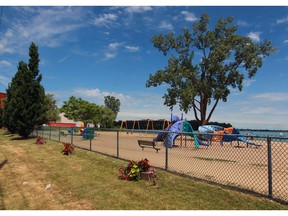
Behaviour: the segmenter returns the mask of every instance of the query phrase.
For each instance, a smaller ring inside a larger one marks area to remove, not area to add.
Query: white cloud
[[[287,17],[280,19],[279,18],[276,22],[277,24],[281,24],[288,23],[288,15]]]
[[[4,85],[4,86],[8,86],[9,80],[8,78],[0,75],[0,83]]]
[[[103,14],[96,18],[95,17],[94,24],[97,26],[104,26],[108,27],[112,25],[113,25],[114,21],[116,21],[118,17],[116,14],[109,13],[107,14]]]
[[[35,13],[31,20],[26,20],[32,24],[28,25],[24,25],[21,23],[18,27],[18,31],[22,34],[22,38],[35,38],[37,42],[44,40],[45,45],[52,47],[59,46],[62,41],[70,40],[72,38],[70,33],[86,26],[85,22],[83,22],[85,14],[80,8],[75,7],[71,8],[71,7],[66,8],[58,7],[51,8],[38,10],[35,10]],[[29,28],[29,26],[33,26],[33,28]]]
[[[104,60],[109,60],[115,58],[117,56],[119,48],[122,47],[124,47],[127,52],[129,52],[134,53],[139,51],[141,49],[137,46],[128,46],[130,45],[124,46],[125,42],[112,42],[114,43],[110,43],[107,48],[104,52],[104,56],[105,56]]]
[[[104,60],[106,61],[112,59],[116,57],[118,52],[117,52],[119,47],[123,46],[124,43],[116,42],[112,43],[110,43],[107,48],[104,52]]]
[[[250,94],[243,92],[243,94],[235,96],[229,98],[228,102],[226,103],[221,102],[217,107],[212,117],[213,118],[211,121],[225,122],[229,122],[235,127],[241,128],[262,129],[286,129],[288,125],[284,123],[288,121],[288,112],[287,108],[288,104],[288,92],[274,92],[255,94]]]
[[[15,52],[14,49],[15,48],[12,48],[10,43],[12,43],[4,37],[4,39],[3,37],[0,41],[0,53],[8,53],[10,54]]]
[[[282,102],[281,101],[285,102],[288,101],[288,93],[283,93],[279,92],[281,93],[273,92],[275,93],[271,92],[273,93],[268,93],[256,94],[252,95],[252,98],[255,99],[259,99],[263,101],[268,101],[272,102],[278,101]]]
[[[129,52],[138,52],[140,48],[137,46],[125,46],[126,50]]]
[[[10,29],[8,29],[5,34],[5,38],[12,38],[14,35],[13,31]]]
[[[70,55],[66,56],[60,59],[58,62],[61,63],[65,61],[70,57],[68,56]]]
[[[100,101],[104,102],[104,97],[109,95],[118,98],[121,102],[129,100],[131,97],[122,93],[111,92],[105,91],[101,91],[101,90],[97,88],[93,89],[77,88],[72,91],[78,96],[79,96],[92,99],[100,99]]]
[[[249,25],[250,24],[245,21],[243,21],[239,20],[238,22],[237,20],[237,25],[244,27],[248,27]]]
[[[250,79],[248,80],[244,80],[244,86],[247,87],[249,86],[257,80],[253,79]]]
[[[249,38],[254,41],[259,42],[260,40],[260,35],[263,33],[261,32],[250,32],[248,35]]]
[[[126,10],[128,13],[141,13],[152,10],[152,7],[148,6],[130,6],[132,7],[127,7]]]
[[[254,114],[259,115],[266,114],[270,114],[272,110],[271,111],[271,107],[257,107],[252,109],[248,109],[242,112],[245,114]]]
[[[184,15],[184,19],[187,21],[193,22],[197,20],[198,18],[194,15],[196,14],[186,11],[182,11],[181,14]]]
[[[114,52],[105,51],[104,54],[105,58],[103,59],[106,61],[114,58],[118,55],[116,54],[118,53]]]
[[[111,50],[115,50],[121,46],[123,45],[123,43],[115,42],[114,43],[110,43],[108,46],[109,49]]]
[[[168,21],[162,21],[160,24],[159,28],[163,30],[167,30],[170,31],[174,29],[173,25],[172,24],[167,22]]]
[[[74,92],[78,95],[82,95],[90,97],[99,97],[101,94],[99,89],[84,89],[80,88],[78,89],[74,89]]]
[[[138,110],[121,111],[121,109],[119,113],[118,114],[117,119],[122,120],[134,120],[151,119],[156,119],[154,120],[161,119],[169,119],[169,115],[162,113],[155,113],[147,112],[147,110],[142,112],[142,110],[136,109]]]
[[[9,61],[5,60],[1,60],[0,62],[0,66],[11,66],[12,65]]]
[[[287,43],[288,45],[288,40],[284,40],[283,43]]]
[[[15,21],[12,17],[9,21],[11,27],[5,31],[0,40],[0,53],[27,53],[27,46],[33,41],[39,46],[54,47],[61,46],[65,42],[75,40],[77,40],[75,35],[71,33],[86,26],[88,22],[84,22],[86,16],[85,9],[78,7],[49,7],[45,8],[41,7],[13,7],[14,13],[18,15]]]

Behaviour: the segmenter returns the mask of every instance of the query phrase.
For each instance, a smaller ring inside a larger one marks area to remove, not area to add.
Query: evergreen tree
[[[0,128],[4,127],[3,126],[3,108],[0,108]]]
[[[38,124],[42,124],[45,120],[45,116],[47,111],[47,106],[44,106],[45,102],[45,91],[41,83],[42,77],[39,73],[39,59],[38,48],[33,42],[29,49],[29,57],[30,57],[28,66],[24,61],[19,62],[18,71],[12,79],[12,81],[7,90],[7,99],[5,103],[4,110],[4,122],[9,131],[13,133],[17,133],[23,138],[28,138],[29,134],[33,131],[34,126]]]

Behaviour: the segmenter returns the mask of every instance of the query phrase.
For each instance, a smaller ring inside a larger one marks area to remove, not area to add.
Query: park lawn
[[[209,210],[232,209],[269,210],[288,209],[288,206],[265,199],[196,181],[159,170],[157,170],[158,179],[156,187],[148,182],[141,180],[137,182],[132,182],[119,179],[118,171],[121,166],[125,166],[127,162],[115,158],[76,148],[74,155],[66,156],[61,154],[64,145],[51,141],[43,145],[35,144],[35,138],[23,140],[16,135],[8,134],[5,130],[0,130],[0,209],[5,210],[81,210],[198,210]]]

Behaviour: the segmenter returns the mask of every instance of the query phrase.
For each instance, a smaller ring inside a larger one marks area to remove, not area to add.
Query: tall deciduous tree
[[[45,92],[44,88],[41,84],[42,76],[39,72],[39,59],[38,48],[32,41],[29,51],[29,62],[28,66],[24,61],[20,61],[18,66],[18,70],[8,87],[7,92],[7,100],[5,101],[4,112],[4,123],[8,130],[14,133],[17,133],[24,138],[28,138],[29,134],[33,131],[34,126],[38,124],[42,124],[45,120],[45,116],[47,107],[44,104],[45,96]]]
[[[237,34],[237,26],[231,24],[234,18],[219,19],[213,31],[208,29],[210,19],[207,14],[203,14],[198,22],[193,24],[191,33],[187,28],[184,28],[182,34],[176,37],[173,33],[155,35],[151,40],[155,47],[166,56],[169,56],[168,65],[163,69],[157,71],[154,75],[150,75],[146,83],[146,87],[156,87],[163,84],[168,84],[169,87],[163,97],[165,99],[164,104],[172,109],[179,102],[180,109],[186,113],[192,109],[196,120],[202,124],[208,123],[215,109],[220,101],[226,102],[230,92],[230,88],[242,90],[244,77],[251,78],[255,76],[258,70],[262,65],[263,58],[269,55],[276,50],[271,45],[271,41],[265,40],[261,43],[255,43],[248,37],[242,36]],[[201,59],[197,62],[193,56],[196,51],[197,55],[201,54]]]
[[[101,127],[106,128],[110,128],[114,127],[114,122],[116,118],[116,113],[110,109],[104,106],[100,106],[100,123]]]
[[[54,99],[54,95],[52,94],[46,94],[45,96],[45,100],[44,104],[45,104],[47,111],[46,110],[45,122],[43,123],[50,123],[48,122],[53,121],[55,122],[60,120],[61,119],[59,113],[60,115],[60,111],[56,104],[56,99]]]
[[[105,106],[113,111],[116,115],[117,117],[117,115],[120,110],[121,103],[119,99],[113,96],[108,96],[110,95],[104,97],[104,102]]]

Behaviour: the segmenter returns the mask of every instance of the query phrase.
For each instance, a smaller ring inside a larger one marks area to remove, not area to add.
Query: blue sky
[[[59,106],[72,95],[102,105],[106,95],[112,95],[121,100],[121,107],[117,119],[169,119],[171,113],[168,107],[164,107],[162,97],[166,90],[167,86],[146,89],[145,84],[150,74],[154,74],[159,69],[164,68],[167,63],[167,58],[154,48],[150,40],[153,35],[173,31],[177,36],[184,27],[191,28],[192,24],[197,21],[202,13],[208,13],[211,19],[211,28],[220,17],[234,16],[234,24],[238,24],[238,33],[251,38],[257,43],[269,38],[278,51],[264,60],[264,64],[259,70],[256,76],[251,79],[246,79],[242,92],[232,90],[227,102],[218,104],[211,121],[228,122],[239,128],[266,129],[288,129],[288,70],[288,7],[282,6],[207,6],[83,6],[79,7],[71,6],[46,7],[42,6],[4,6],[2,14],[0,28],[0,92],[5,92],[8,84],[17,71],[18,62],[22,60],[28,62],[28,50],[32,41],[38,45],[40,56],[40,71],[43,76],[42,83],[47,93],[54,94]],[[194,120],[194,116],[192,112],[183,115],[190,120]],[[172,113],[181,115],[177,105]]]

